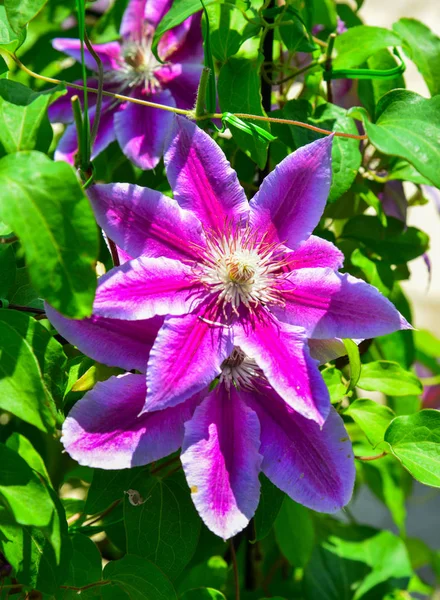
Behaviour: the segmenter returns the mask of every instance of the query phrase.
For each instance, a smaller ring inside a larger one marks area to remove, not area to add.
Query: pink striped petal
[[[120,69],[121,57],[121,47],[119,43],[115,41],[102,44],[93,44],[93,48],[103,64],[104,71],[112,71]],[[79,39],[63,38],[56,38],[52,40],[52,44],[55,49],[68,55],[75,59],[77,62],[81,63],[81,43]],[[88,69],[97,72],[98,69],[96,61],[85,46],[84,53],[85,63]]]
[[[94,305],[94,314],[103,317],[131,320],[148,319],[157,315],[178,315],[187,313],[194,309],[201,301],[200,295],[203,289],[200,285],[194,283],[193,275],[191,267],[170,259],[139,257],[114,268],[99,279]]]
[[[259,190],[250,203],[251,211],[251,223],[259,231],[261,235],[267,232],[266,240],[284,243],[292,249],[297,248],[299,244],[309,237],[321,218],[329,192],[331,181],[331,157],[332,135],[300,148],[283,160],[264,180]]]
[[[205,247],[201,224],[193,214],[180,208],[176,202],[157,191],[131,184],[116,183],[112,184],[93,185],[87,192],[92,204],[98,224],[119,247],[133,257],[144,255],[152,257],[164,257],[183,261],[194,260],[198,255],[197,247]]]
[[[166,318],[163,327],[159,332],[150,354],[147,370],[147,377],[148,393],[145,405],[144,411],[160,410],[164,408],[174,406],[206,387],[221,373],[221,364],[232,352],[233,346],[229,330],[222,327],[209,324],[199,317],[205,317],[210,321],[215,321],[215,315],[205,309],[200,308],[191,314],[176,318]]]
[[[382,296],[376,288],[347,274],[337,273],[330,269],[315,268],[317,269],[302,269],[293,271],[284,279],[280,281],[285,307],[273,307],[272,311],[282,320],[305,329],[308,336],[321,339],[338,338],[371,338],[387,334],[397,330],[411,328],[389,300]]]
[[[347,504],[351,498],[355,479],[354,457],[350,441],[341,418],[336,411],[332,408],[326,421],[322,428],[316,423],[303,417],[294,411],[290,410],[279,396],[268,386],[260,388],[260,393],[256,392],[241,393],[247,404],[257,413],[261,426],[261,443],[260,452],[263,456],[262,470],[271,481],[294,500],[316,511],[330,513],[335,512]]]
[[[182,207],[193,211],[207,230],[223,231],[228,223],[235,223],[245,219],[248,213],[248,203],[244,192],[240,185],[235,171],[231,169],[230,165],[219,146],[203,131],[194,123],[182,117],[175,116],[165,155],[165,161],[167,176],[174,193],[174,197]]]
[[[234,324],[234,343],[242,349],[246,354],[254,359],[263,371],[269,382],[289,406],[307,418],[316,421],[320,426],[324,423],[330,408],[330,401],[328,391],[318,369],[317,362],[310,357],[305,334],[303,329],[277,321],[261,311],[257,316],[242,319],[240,323]]]
[[[247,406],[233,386],[228,390],[220,384],[203,402],[196,410],[192,419],[185,424],[185,433],[181,458],[188,484],[191,488],[193,501],[206,526],[217,535],[226,540],[244,529],[254,514],[259,500],[260,486],[258,476],[262,459],[259,453],[259,444],[260,425],[256,413]]]
[[[167,63],[155,71],[155,75],[161,84],[170,91],[178,108],[187,109],[191,109],[195,103],[200,76],[203,68],[202,63]]]
[[[150,351],[159,330],[163,323],[163,317],[156,317],[147,320],[127,321],[94,316],[81,320],[67,319],[47,304],[45,308],[47,317],[60,334],[72,344],[78,347],[80,351],[97,361],[104,364],[130,370],[134,369],[145,372]]]
[[[124,154],[137,166],[144,170],[154,169],[161,159],[164,148],[164,141],[170,130],[173,114],[163,110],[140,105],[128,101],[119,112],[115,114],[114,123],[116,137]],[[174,107],[175,103],[171,94],[167,89],[152,95],[148,94],[144,91],[137,90],[131,95],[137,98]]]
[[[79,464],[95,468],[110,469],[122,469],[144,465],[169,455],[181,446],[184,433],[184,422],[190,419],[197,405],[200,401],[199,397],[191,399],[178,407],[138,416],[144,402],[146,391],[145,375],[126,374],[118,377],[112,377],[106,381],[99,383],[79,401],[73,407],[63,425],[63,434],[62,441],[66,450]]]
[[[328,241],[313,235],[306,240],[295,250],[287,253],[286,260],[288,260],[288,270],[307,268],[328,267],[332,269],[337,270],[343,266],[344,260],[344,255],[335,245]]]
[[[133,41],[141,41],[145,33],[145,16],[147,0],[130,0],[125,11],[121,22],[120,33],[123,38],[132,40]],[[161,13],[157,19],[157,24],[161,18]],[[157,3],[153,0],[153,4]]]

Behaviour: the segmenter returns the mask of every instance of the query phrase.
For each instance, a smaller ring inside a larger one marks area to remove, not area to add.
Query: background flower
[[[180,25],[166,33],[160,40],[158,51],[162,63],[158,61],[151,51],[151,45],[156,27],[172,4],[169,0],[130,0],[121,24],[121,42],[117,41],[94,45],[94,49],[103,63],[104,75],[104,90],[179,108],[190,109],[194,103],[202,67],[201,63],[203,55],[199,15],[190,17]],[[128,102],[122,103],[104,96],[98,132],[92,151],[92,158],[98,155],[112,142],[117,140],[124,154],[135,164],[143,169],[153,169],[162,157],[164,140],[171,124],[172,113]],[[66,129],[55,154],[56,160],[65,160],[72,163],[77,149],[76,127],[72,122]],[[52,105],[49,112],[51,120],[69,123],[73,120],[70,100],[73,95],[83,96],[74,89]],[[77,60],[81,60],[80,39],[56,38],[53,42],[54,47]],[[96,61],[86,48],[85,61],[90,70],[97,72]],[[96,106],[96,94],[89,94],[90,114],[93,123]],[[98,83],[96,77],[87,80],[90,87],[97,88]]]

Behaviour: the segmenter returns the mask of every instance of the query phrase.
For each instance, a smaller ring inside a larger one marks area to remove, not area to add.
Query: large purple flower
[[[156,27],[171,5],[171,0],[130,0],[121,23],[121,42],[117,41],[93,46],[104,66],[104,90],[179,108],[189,109],[193,107],[202,66],[203,51],[199,16],[191,17],[162,37],[158,47],[158,52],[163,64],[156,59],[151,50],[151,45]],[[164,139],[172,121],[172,113],[127,102],[123,104],[105,96],[98,133],[92,152],[92,159],[116,139],[125,155],[141,169],[153,169],[162,157]],[[73,163],[77,147],[76,126],[72,123],[67,127],[55,154],[55,158]],[[73,119],[70,102],[72,96],[78,93],[75,89],[61,98],[50,107],[49,114],[52,121],[71,123]],[[77,60],[81,60],[80,41],[76,39],[58,38],[53,41],[54,47]],[[85,49],[86,66],[93,71],[97,71],[97,65],[89,51]],[[89,94],[92,122],[95,115],[96,95]],[[98,87],[96,77],[87,81],[90,87]]]
[[[228,539],[244,528],[252,517],[258,505],[260,492],[259,474],[260,470],[293,499],[315,510],[328,513],[335,512],[349,502],[352,492],[355,472],[351,445],[340,416],[332,409],[323,428],[292,410],[268,384],[255,362],[244,355],[240,349],[235,349],[224,362],[217,387],[211,392],[207,388],[175,407],[141,414],[146,394],[145,376],[129,373],[100,383],[74,406],[64,424],[62,441],[68,453],[81,464],[97,468],[118,469],[143,465],[164,457],[182,447],[181,460],[196,508],[207,526],[220,537]],[[104,326],[102,331],[93,330],[97,323],[88,328],[90,336],[97,342],[92,351],[87,342],[83,346],[94,358],[105,361],[109,358]],[[147,356],[153,339],[145,329],[142,335],[121,327],[120,345],[135,347],[142,336],[143,355]],[[110,347],[117,343],[112,329]],[[125,357],[118,364],[128,366]],[[140,366],[133,355],[133,364]]]

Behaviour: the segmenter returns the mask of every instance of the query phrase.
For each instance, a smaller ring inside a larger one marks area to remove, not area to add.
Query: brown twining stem
[[[82,525],[86,526],[89,526],[94,524],[100,521],[101,520],[116,508],[122,501],[122,499],[118,499],[112,503],[108,508],[99,515],[92,520],[93,521],[86,522]]]
[[[45,315],[45,311],[42,309],[24,306],[13,304],[8,304],[7,308],[23,312],[27,312],[36,314],[41,315]]]
[[[118,252],[117,247],[114,241],[109,238],[107,238],[110,251],[112,259],[114,266],[120,266],[120,260]]]
[[[311,125],[303,122],[286,119],[241,113],[233,113],[234,116],[245,119],[285,124],[305,128],[325,135],[329,135],[333,134],[337,137],[342,137],[359,140],[364,140],[368,139],[368,135],[357,135],[340,132],[334,132]],[[203,120],[215,118],[220,119],[224,116],[220,113],[207,114],[197,118],[194,116],[193,111],[180,109],[119,94],[103,91],[102,94],[124,102],[128,102],[159,109],[178,114],[188,116],[196,120]],[[95,88],[86,87],[57,79],[43,76],[36,73],[27,68],[17,57],[2,49],[0,53],[4,53],[13,60],[14,60],[19,67],[29,75],[35,78],[54,84],[62,84],[72,88],[83,91],[85,89],[89,92],[97,94],[99,90]]]
[[[363,456],[354,455],[355,459],[366,462],[371,461],[377,460],[387,456],[387,451],[386,453],[385,451],[380,454],[372,456],[367,456],[361,457]]]
[[[86,32],[85,31],[84,40],[86,45],[92,56],[97,64],[98,74],[98,83],[97,100],[95,108],[95,115],[91,131],[90,143],[92,149],[96,138],[98,131],[101,113],[103,93],[103,87],[104,73],[102,61],[98,55],[95,51]]]
[[[165,469],[169,466],[172,465],[178,461],[180,461],[180,457],[178,456],[169,459],[150,471],[150,474],[154,475],[159,472]]]
[[[234,545],[234,541],[233,537],[230,541],[230,552],[234,575],[235,600],[240,600],[240,594],[239,575],[238,566],[235,547]]]
[[[67,589],[76,591],[81,592],[91,588],[99,586],[103,586],[111,584],[111,581],[107,580],[104,580],[100,581],[88,584],[85,586],[81,587],[67,586],[61,585],[60,588],[63,589]]]
[[[17,242],[20,239],[16,236],[12,236],[8,237],[1,237],[0,240],[0,244],[8,244]]]

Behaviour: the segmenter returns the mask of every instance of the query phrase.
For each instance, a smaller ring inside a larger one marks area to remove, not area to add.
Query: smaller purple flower
[[[163,64],[156,59],[151,50],[152,41],[157,25],[171,6],[171,0],[130,0],[123,17],[120,32],[122,40],[93,46],[103,63],[104,75],[104,90],[187,110],[193,108],[202,67],[203,50],[199,15],[190,17],[180,25],[165,33],[158,46],[158,52]],[[145,170],[154,168],[162,157],[164,140],[172,122],[172,113],[128,102],[122,103],[104,96],[98,133],[92,151],[92,159],[116,139],[124,153],[135,165]],[[55,159],[73,163],[78,147],[70,100],[73,95],[83,96],[74,89],[60,99],[49,108],[49,116],[53,122],[69,123],[55,153]],[[53,47],[81,61],[80,41],[76,39],[58,38],[53,40]],[[97,72],[97,65],[89,51],[85,48],[85,59],[88,69]],[[89,94],[90,114],[93,123],[96,107],[96,94]],[[88,86],[97,88],[97,76],[88,80]]]
[[[431,385],[424,385],[422,397],[422,408],[427,409],[427,408],[436,409],[440,409],[440,383],[436,384]],[[420,362],[416,362],[415,367],[418,377],[423,378],[434,378],[435,376],[434,372],[429,368]],[[440,363],[440,359],[437,359],[437,363]]]
[[[74,406],[64,424],[62,441],[69,454],[81,464],[97,468],[118,469],[148,464],[182,448],[181,460],[194,503],[205,524],[218,536],[228,539],[246,527],[258,506],[260,491],[259,474],[261,470],[277,486],[295,500],[316,511],[331,513],[346,505],[351,497],[355,474],[352,448],[340,416],[332,408],[323,428],[292,410],[270,386],[256,363],[244,354],[240,348],[235,348],[224,362],[214,391],[207,388],[175,407],[141,414],[146,392],[145,375],[127,374],[99,383]],[[108,358],[104,344],[97,344],[92,354],[102,360]],[[144,356],[151,350],[151,336],[143,338]],[[133,328],[120,342],[125,345],[133,333]]]

